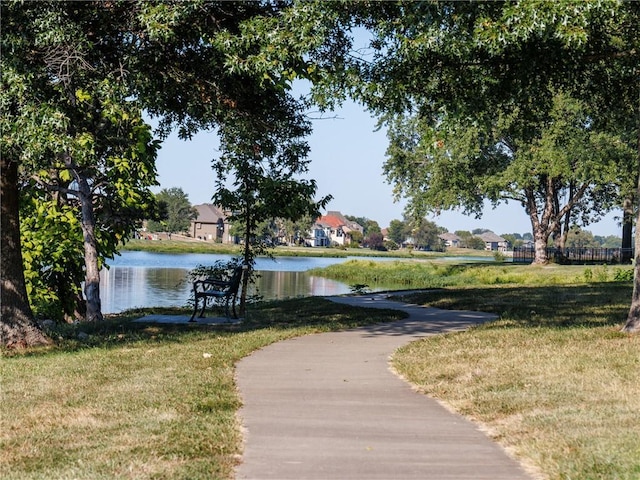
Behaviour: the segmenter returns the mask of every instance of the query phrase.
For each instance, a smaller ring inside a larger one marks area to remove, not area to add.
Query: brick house
[[[193,206],[197,212],[197,216],[191,223],[189,233],[194,238],[209,241],[214,241],[220,243],[230,244],[237,243],[236,238],[229,233],[230,225],[227,220],[227,216],[222,209],[212,204],[202,204]]]

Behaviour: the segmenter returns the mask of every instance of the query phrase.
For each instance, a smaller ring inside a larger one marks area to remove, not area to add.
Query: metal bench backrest
[[[242,277],[243,271],[244,270],[243,266],[238,266],[234,268],[232,275],[229,280],[229,291],[235,293],[238,291]]]

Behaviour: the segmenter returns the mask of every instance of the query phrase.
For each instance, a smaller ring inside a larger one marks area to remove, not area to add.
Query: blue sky
[[[375,120],[358,105],[348,102],[340,109],[330,114],[325,114],[326,119],[313,120],[314,133],[309,137],[311,166],[307,178],[316,179],[318,186],[318,195],[334,195],[327,209],[340,211],[344,214],[365,217],[376,220],[383,229],[394,219],[401,219],[405,202],[393,203],[392,186],[387,183],[382,172],[387,141],[384,131],[375,131]],[[187,193],[192,204],[209,203],[213,194],[215,177],[211,167],[211,160],[218,155],[216,135],[210,131],[197,134],[191,141],[183,141],[173,135],[165,141],[158,157],[157,168],[161,185],[156,189],[178,187]],[[498,234],[531,232],[530,222],[522,207],[516,204],[507,204],[494,210],[488,205],[481,219],[465,216],[458,212],[446,212],[428,218],[451,232],[458,230],[489,229]],[[617,211],[608,215],[602,222],[585,227],[596,235],[622,235],[614,217],[621,214]]]

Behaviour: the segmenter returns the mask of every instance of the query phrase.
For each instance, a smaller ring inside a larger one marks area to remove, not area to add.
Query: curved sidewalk
[[[242,360],[237,367],[237,380],[244,405],[240,412],[245,438],[243,462],[236,470],[236,479],[318,480],[465,479],[510,480],[531,479],[521,466],[470,422],[446,410],[434,400],[418,393],[389,370],[389,357],[398,347],[424,336],[462,329],[496,317],[483,313],[441,310],[389,301],[383,293],[357,297],[329,297],[334,301],[360,306],[398,309],[410,313],[406,320],[338,332],[304,336],[271,345]]]

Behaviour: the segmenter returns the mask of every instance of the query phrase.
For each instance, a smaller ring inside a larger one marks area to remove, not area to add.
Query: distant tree
[[[307,235],[310,231],[314,221],[312,217],[308,215],[306,215],[297,220],[285,219],[279,217],[275,220],[279,233],[279,237],[284,238],[288,244],[294,244],[303,242]]]
[[[365,238],[364,243],[366,246],[372,250],[385,250],[384,243],[382,234],[378,232],[371,233]]]
[[[365,228],[366,234],[370,234],[375,233],[381,234],[381,228],[376,220],[368,220],[364,226]]]
[[[397,250],[399,249],[399,245],[395,242],[392,240],[388,240],[383,242],[385,243],[383,244],[385,249],[391,251]]]
[[[388,229],[388,235],[389,239],[393,240],[396,244],[401,245],[403,244],[406,238],[405,229],[405,223],[400,220],[395,219],[390,222]]]
[[[595,238],[598,243],[604,248],[621,248],[622,238],[614,235],[611,235],[606,237],[596,236]]]
[[[363,234],[366,238],[370,233],[380,233],[381,229],[377,221],[370,219],[366,217],[360,217],[349,215],[345,215],[345,218],[349,220],[357,223],[363,227]]]
[[[441,242],[439,235],[443,230],[434,223],[424,218],[419,218],[419,219],[408,222],[407,225],[410,229],[410,235],[413,239],[414,243],[417,247],[428,248],[435,250],[439,250],[441,246]]]
[[[163,189],[155,196],[158,204],[163,206],[166,214],[161,221],[150,220],[147,225],[150,231],[161,231],[171,233],[183,232],[188,230],[191,222],[197,215],[197,211],[194,209],[189,201],[188,196],[181,188],[175,187],[167,189]]]
[[[470,240],[473,236],[471,232],[462,230],[458,230],[454,232],[460,239],[460,247],[463,248],[472,248],[470,244]]]
[[[502,234],[501,237],[508,241],[512,248],[514,248],[522,246],[523,242],[520,235],[518,234]],[[520,238],[517,238],[516,235],[520,236]]]
[[[522,239],[526,241],[533,241],[533,234],[530,232],[526,232],[522,234]]]
[[[351,242],[351,244],[355,247],[359,246],[360,245],[364,242],[364,234],[357,230],[354,230],[350,232]]]
[[[471,236],[471,237],[467,239],[467,247],[476,250],[484,250],[486,246],[485,242],[480,237],[476,236]]]
[[[472,235],[480,235],[490,231],[489,229],[479,228],[477,228],[472,230]]]
[[[593,235],[590,231],[582,229],[576,226],[575,226],[568,231],[567,239],[565,245],[566,248],[590,248],[599,247],[600,245],[595,239]]]

